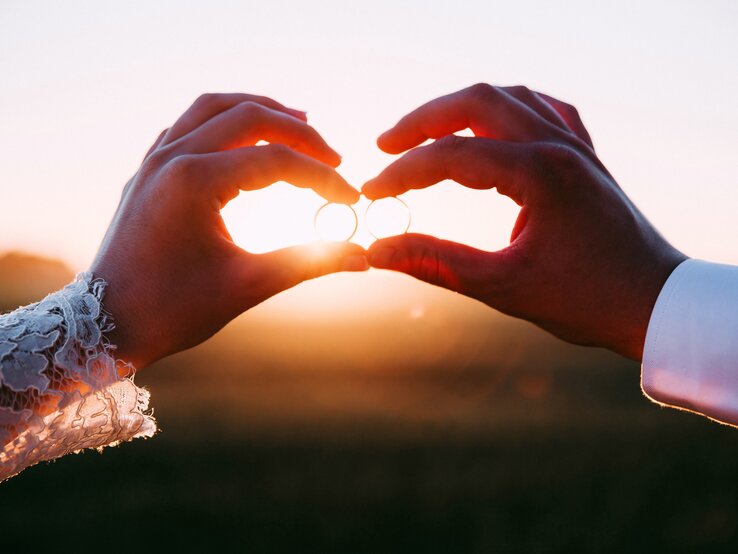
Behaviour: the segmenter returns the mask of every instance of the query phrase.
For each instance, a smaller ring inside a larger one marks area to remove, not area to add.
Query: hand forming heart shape
[[[404,234],[375,241],[367,251],[354,243],[334,242],[298,246],[261,254],[248,253],[234,244],[219,211],[242,190],[257,190],[280,180],[313,190],[330,202],[353,204],[360,196],[335,170],[341,158],[307,122],[306,114],[264,97],[245,94],[202,95],[151,147],[139,170],[124,188],[122,201],[90,271],[110,282],[105,304],[119,323],[112,337],[121,355],[139,367],[205,340],[235,316],[279,292],[308,279],[339,271],[365,271],[370,266],[404,272],[424,281],[471,296],[507,314],[527,319],[568,341],[606,347],[639,359],[651,309],[666,278],[685,256],[668,244],[631,203],[596,155],[586,130],[573,106],[523,87],[501,87],[479,84],[432,101],[411,112],[377,140],[382,151],[403,155],[363,186],[362,193],[371,200],[393,197],[449,179],[475,189],[495,189],[522,206],[508,247],[491,253],[425,235]],[[462,138],[453,134],[469,127],[475,136]]]

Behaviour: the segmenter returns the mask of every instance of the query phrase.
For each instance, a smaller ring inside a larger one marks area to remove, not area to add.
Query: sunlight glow
[[[311,242],[317,239],[313,221],[316,211],[326,202],[311,190],[299,189],[285,183],[278,183],[266,189],[242,193],[222,210],[221,214],[235,243],[249,252],[262,253],[298,244]]]

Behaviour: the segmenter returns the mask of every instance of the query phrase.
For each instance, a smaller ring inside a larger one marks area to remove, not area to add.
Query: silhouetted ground
[[[40,300],[43,296],[73,279],[73,273],[61,262],[19,252],[8,252],[0,255],[0,314],[33,301]]]
[[[307,323],[270,317],[267,307],[234,323],[208,343],[147,368],[137,379],[151,389],[161,434],[98,453],[90,452],[31,468],[0,486],[1,552],[33,549],[126,551],[371,552],[615,552],[663,551],[736,552],[738,541],[738,431],[689,414],[659,408],[644,399],[638,386],[638,366],[605,352],[567,346],[522,323],[502,318],[489,310],[453,309],[460,301],[442,294],[427,299],[427,312],[421,322],[388,325],[387,317],[335,318]],[[420,348],[440,332],[461,328],[466,332],[433,356]]]

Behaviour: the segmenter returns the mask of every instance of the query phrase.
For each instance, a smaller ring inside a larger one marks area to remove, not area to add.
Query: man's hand
[[[235,316],[268,298],[307,279],[338,271],[360,271],[369,268],[362,247],[347,243],[331,243],[300,246],[259,255],[246,252],[233,243],[220,216],[220,209],[243,190],[261,189],[277,181],[286,181],[300,187],[309,187],[330,201],[346,203],[356,202],[360,196],[334,169],[341,159],[307,123],[304,113],[284,107],[271,99],[243,94],[202,95],[153,145],[138,172],[125,187],[119,208],[90,271],[108,282],[104,306],[115,317],[116,329],[111,337],[121,357],[140,368],[164,356],[195,345],[211,336]],[[271,144],[255,146],[261,139]]]
[[[501,87],[479,84],[427,103],[406,116],[378,139],[379,148],[394,155],[412,149],[363,186],[363,192],[370,200],[396,195],[449,179],[475,189],[496,189],[522,206],[508,247],[492,253],[428,236],[409,234],[376,241],[369,249],[369,261],[374,267],[402,271],[420,279],[473,297],[503,312],[530,321],[561,338],[574,343],[606,347],[640,361],[651,311],[664,282],[685,256],[666,242],[630,201],[595,154],[589,136],[574,107],[523,87]],[[457,137],[453,133],[470,127],[476,137]],[[429,145],[414,148],[428,139],[439,139]]]

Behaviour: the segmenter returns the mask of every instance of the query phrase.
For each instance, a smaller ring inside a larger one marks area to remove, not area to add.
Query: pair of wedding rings
[[[409,230],[411,219],[410,209],[406,203],[397,197],[390,197],[372,201],[367,207],[364,214],[364,220],[368,231],[375,239],[379,239],[394,235],[404,234]],[[357,232],[359,225],[359,218],[354,208],[350,205],[328,202],[319,208],[314,217],[314,227],[317,235],[321,240],[332,241],[350,241]]]

